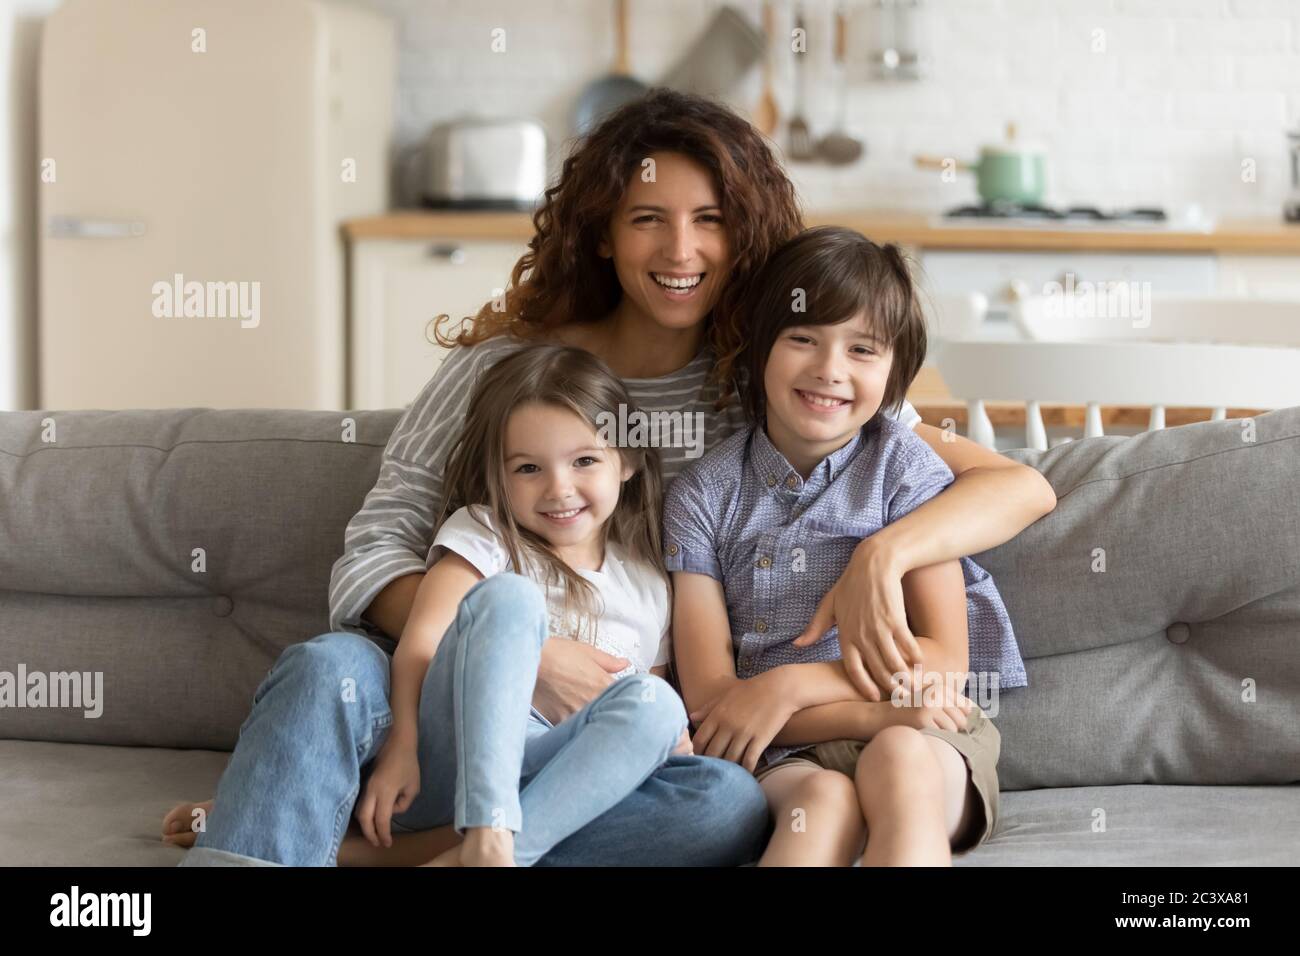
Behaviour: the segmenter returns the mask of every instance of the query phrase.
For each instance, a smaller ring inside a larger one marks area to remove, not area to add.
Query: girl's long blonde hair
[[[445,472],[443,496],[434,526],[439,528],[448,515],[462,507],[485,505],[500,530],[504,546],[515,571],[526,574],[524,556],[538,563],[546,575],[543,584],[563,584],[565,621],[576,610],[579,623],[576,633],[561,635],[595,643],[596,594],[589,582],[570,568],[543,537],[517,524],[509,506],[504,444],[507,421],[514,410],[528,403],[538,403],[569,410],[599,432],[602,411],[620,422],[619,409],[635,409],[624,385],[602,360],[581,348],[538,343],[526,346],[500,360],[481,375],[472,392],[464,425],[452,449]],[[655,447],[618,447],[616,437],[608,444],[634,472],[622,487],[617,505],[601,530],[603,548],[613,540],[632,558],[647,563],[669,582],[661,551],[660,517],[662,486],[660,455]]]

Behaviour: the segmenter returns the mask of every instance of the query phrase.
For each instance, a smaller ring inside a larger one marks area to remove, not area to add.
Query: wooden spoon
[[[763,92],[753,114],[753,124],[768,137],[773,137],[779,121],[778,109],[774,94],[772,80],[772,55],[771,48],[774,37],[774,20],[771,2],[764,2],[763,7],[763,28],[765,36],[765,53],[763,71]]]
[[[837,67],[838,116],[836,126],[818,145],[818,151],[822,159],[833,165],[845,165],[855,162],[863,154],[863,144],[846,132],[846,47],[847,17],[842,5],[837,8],[835,16],[835,59]]]

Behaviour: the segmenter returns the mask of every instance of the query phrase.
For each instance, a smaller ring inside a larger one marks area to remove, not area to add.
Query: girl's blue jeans
[[[515,831],[515,859],[521,865],[737,865],[758,857],[768,831],[768,815],[762,791],[749,773],[734,763],[704,756],[669,756],[687,723],[682,702],[670,685],[653,675],[633,675],[615,682],[579,711],[555,727],[530,706],[543,643],[547,638],[547,612],[541,591],[530,579],[504,572],[478,582],[463,599],[424,678],[419,711],[420,792],[407,811],[393,815],[393,831],[498,826]],[[181,865],[334,865],[356,801],[391,727],[388,653],[366,637],[336,631],[286,649],[259,688],[214,798],[214,809]]]

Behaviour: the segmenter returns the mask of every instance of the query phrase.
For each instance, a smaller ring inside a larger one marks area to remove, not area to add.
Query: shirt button
[[[796,484],[796,479],[793,475],[787,478],[785,483],[788,488],[794,488]]]
[[[756,621],[755,628],[758,632],[762,633],[766,632],[767,628],[767,623],[761,618]]]
[[[767,481],[768,487],[773,487],[777,482],[777,478],[773,475],[769,475]]]
[[[668,553],[671,555],[676,555],[679,550],[678,546],[675,544],[669,544],[668,549]]]
[[[756,566],[760,568],[766,568],[770,567],[772,562],[769,556],[764,555],[760,557],[756,563]]]

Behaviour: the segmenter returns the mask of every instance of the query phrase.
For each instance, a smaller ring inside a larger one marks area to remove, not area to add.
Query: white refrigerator
[[[187,407],[347,408],[344,250],[340,222],[387,209],[396,41],[391,20],[361,8],[314,0],[68,0],[47,19],[40,50],[40,122],[38,407],[51,410]]]

